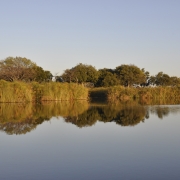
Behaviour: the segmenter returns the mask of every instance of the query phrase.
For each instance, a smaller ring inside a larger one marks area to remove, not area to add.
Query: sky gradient
[[[180,17],[180,0],[85,0],[0,0],[0,61],[10,56],[19,56],[28,58],[44,69],[50,71],[54,75],[57,73],[62,74],[64,70],[75,66],[79,63],[91,65],[97,69],[106,68],[114,68],[123,64],[133,64],[150,72],[150,75],[154,75],[161,71],[172,76],[176,76],[180,77],[179,63],[180,57],[180,25],[179,21]]]

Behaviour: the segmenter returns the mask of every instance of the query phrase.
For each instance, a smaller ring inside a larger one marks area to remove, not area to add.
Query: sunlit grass
[[[88,89],[81,85],[73,83],[58,83],[54,82],[46,83],[40,83],[42,84],[35,82],[30,83],[18,82],[9,82],[1,80],[0,83],[0,102],[14,102],[12,103],[19,102],[23,103],[28,102],[32,102],[53,101],[63,101],[65,100],[70,101],[80,99],[87,100],[88,98]]]
[[[96,98],[102,98],[106,99],[110,102],[121,101],[137,101],[141,103],[142,104],[154,104],[159,102],[160,104],[164,104],[167,102],[174,104],[180,102],[180,88],[178,87],[160,87],[162,86],[156,87],[140,87],[140,88],[117,86],[113,86],[115,87],[103,88],[95,88],[90,90],[90,95],[91,99]]]

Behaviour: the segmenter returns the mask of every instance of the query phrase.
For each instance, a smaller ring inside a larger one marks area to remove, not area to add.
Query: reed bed
[[[14,82],[10,83],[6,81],[1,80],[0,83],[0,102],[23,102],[30,101],[32,99],[32,95],[31,91],[29,87],[26,87],[29,85],[26,85],[23,83]]]
[[[163,86],[155,87],[142,87],[138,88],[132,87],[115,86],[113,87],[105,88],[101,89],[99,88],[95,88],[92,90],[90,90],[90,96],[92,100],[95,96],[97,99],[99,95],[100,99],[102,97],[108,101],[110,102],[121,101],[137,101],[142,104],[164,104],[168,102],[168,104],[179,104],[180,102],[180,87],[161,87]]]
[[[138,100],[142,102],[146,102],[161,101],[174,101],[179,102],[180,100],[180,88],[178,87],[155,87],[133,88],[127,88],[120,86],[119,87],[117,86],[118,87],[109,88],[107,93],[108,99],[109,101],[122,100]]]
[[[64,100],[68,101],[77,100],[81,99],[86,100],[88,99],[88,89],[81,85],[73,83],[56,83],[58,82],[40,83],[42,84],[35,82],[30,83],[18,82],[9,82],[1,80],[0,83],[0,102],[11,102],[16,103],[20,102],[20,103],[28,102],[32,102],[53,101],[64,101]]]

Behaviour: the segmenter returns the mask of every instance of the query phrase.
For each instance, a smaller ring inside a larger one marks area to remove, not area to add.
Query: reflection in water
[[[160,107],[154,106],[156,107],[151,107],[151,113],[153,113],[157,115],[160,119],[164,119],[162,118],[169,115],[168,114],[170,113],[170,108],[168,107]]]
[[[66,123],[67,122],[70,122],[78,126],[78,127],[91,126],[96,123],[97,120],[105,122],[115,122],[120,125],[125,126],[131,126],[135,125],[144,120],[144,119],[146,115],[146,110],[144,106],[138,105],[134,106],[134,105],[109,105],[105,106],[91,106],[88,110],[81,114],[77,117],[73,117],[69,116],[65,118]]]
[[[169,113],[171,113],[175,114],[179,112],[180,112],[180,107],[178,106],[170,106],[166,105],[164,106],[150,106],[149,109],[150,113],[153,114],[157,115],[160,119],[164,119],[162,118],[165,117],[169,115]]]
[[[4,131],[8,134],[24,134],[31,131],[36,128],[36,126],[42,123],[42,122],[50,120],[53,117],[57,117],[61,116],[64,118],[65,122],[74,124],[79,127],[93,126],[97,121],[108,122],[114,122],[119,125],[124,126],[132,126],[136,125],[141,122],[144,122],[144,120],[149,118],[150,114],[155,114],[161,119],[166,116],[170,113],[175,113],[180,112],[180,106],[144,106],[137,104],[105,104],[101,105],[93,104],[89,105],[86,101],[77,101],[75,102],[55,102],[57,103],[52,102],[44,104],[0,104],[0,130]]]
[[[74,102],[61,102],[63,103],[57,102],[58,103],[52,102],[44,104],[36,104],[28,103],[30,104],[9,103],[4,103],[0,104],[0,129],[8,134],[24,134],[36,128],[37,125],[42,123],[42,122],[50,120],[52,117],[56,117],[63,116],[63,117],[70,116],[77,116],[82,113],[86,110],[88,109],[88,103],[85,101],[78,101]]]

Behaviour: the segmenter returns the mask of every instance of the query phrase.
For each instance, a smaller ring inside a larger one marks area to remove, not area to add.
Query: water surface
[[[180,105],[167,105],[145,106],[134,104],[89,105],[85,102],[78,102],[74,103],[53,103],[42,105],[0,104],[0,150],[1,154],[0,169],[0,180],[41,180],[39,179],[48,180],[62,179],[66,180],[77,179],[95,180],[104,179],[133,179],[142,180],[155,179],[172,180],[180,179],[180,153],[179,155],[180,145],[179,141],[180,133]]]

